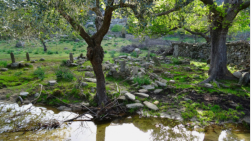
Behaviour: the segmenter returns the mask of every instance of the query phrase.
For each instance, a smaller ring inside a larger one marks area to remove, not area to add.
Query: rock
[[[74,66],[72,67],[77,66],[79,65],[76,63],[71,63],[70,67],[71,66]]]
[[[28,96],[29,92],[20,92],[20,96]]]
[[[145,93],[149,91],[146,89],[141,89],[137,91],[141,92],[139,93]]]
[[[18,68],[19,67],[19,63],[11,63],[11,68]]]
[[[57,108],[58,110],[63,111],[71,111],[71,108],[65,106],[61,106]]]
[[[21,62],[19,62],[19,68],[25,67],[25,64]]]
[[[186,98],[183,99],[186,101],[188,101],[192,99]]]
[[[162,79],[159,81],[166,84],[168,81],[164,79]]]
[[[150,84],[154,86],[154,87],[158,87],[158,84],[153,82]]]
[[[23,100],[25,101],[22,103],[27,104],[32,103],[28,100]]]
[[[185,72],[186,71],[190,71],[189,72],[193,70],[189,67],[184,67]]]
[[[125,96],[121,96],[117,98],[119,99],[117,100],[125,101],[126,99],[126,97]]]
[[[175,83],[175,80],[169,80],[169,83]]]
[[[210,64],[210,59],[207,59],[207,64]]]
[[[81,82],[81,86],[84,87],[89,85],[85,82]]]
[[[123,90],[119,93],[124,94],[129,92],[127,91],[125,91]]]
[[[159,81],[155,81],[155,84],[156,82],[158,86],[162,87],[166,87],[168,85],[165,83],[163,83]]]
[[[158,107],[155,105],[147,101],[144,101],[143,104],[150,109],[155,110],[155,111],[158,110]]]
[[[154,90],[156,88],[154,86],[150,85],[145,85],[141,86],[143,89],[150,90]]]
[[[93,87],[91,87],[91,93],[94,93],[95,92],[95,88]]]
[[[96,79],[92,78],[85,78],[85,81],[90,82],[96,83]]]
[[[29,68],[25,68],[22,70],[26,71],[30,69]]]
[[[36,61],[35,60],[31,60],[30,63],[35,63]]]
[[[45,59],[43,58],[41,58],[40,61],[45,61]]]
[[[125,97],[130,100],[134,101],[135,99],[135,95],[134,95],[130,93],[125,93]]]
[[[136,103],[140,103],[140,101],[138,100],[133,101]]]
[[[213,88],[213,85],[209,83],[205,83],[204,86],[204,87],[209,88]]]
[[[161,66],[161,65],[158,59],[154,56],[153,59],[155,66]]]
[[[85,72],[85,77],[94,78],[94,74],[91,72]]]
[[[243,121],[249,124],[250,124],[250,116],[248,116],[246,115],[243,119]]]
[[[90,66],[86,66],[86,70],[89,71],[93,71],[93,68]]]
[[[49,82],[50,86],[53,86],[57,83],[56,80],[50,80]]]
[[[9,69],[7,68],[1,68],[0,70],[3,71],[7,71]]]
[[[126,106],[128,109],[139,108],[143,107],[144,105],[140,103],[135,103],[131,104],[127,104]]]
[[[242,74],[240,71],[236,71],[238,72],[234,72],[233,75],[238,78],[241,78]]]
[[[148,94],[142,93],[135,93],[134,95],[139,97],[148,98],[150,96]]]
[[[157,94],[163,91],[163,89],[158,89],[154,90],[154,93]]]
[[[24,41],[20,41],[16,43],[16,47],[18,48],[23,47],[25,46],[25,42]]]
[[[39,93],[36,93],[34,96],[35,98],[39,96]]]
[[[159,103],[159,101],[156,101],[152,104],[158,105]]]
[[[76,106],[72,105],[71,110],[71,111],[75,112],[83,110],[82,109],[82,107],[77,105]]]
[[[89,103],[85,102],[83,102],[80,104],[88,107],[89,105]]]
[[[29,63],[25,63],[25,66],[30,67],[28,66],[33,66]]]
[[[250,83],[250,73],[248,72],[244,72],[239,80],[239,84],[238,82],[239,85],[244,85],[245,86]]]

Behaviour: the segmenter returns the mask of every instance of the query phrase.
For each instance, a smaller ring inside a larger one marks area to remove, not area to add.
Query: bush
[[[43,80],[45,75],[45,71],[43,69],[39,68],[36,69],[38,70],[35,70],[33,74],[40,79]]]
[[[64,67],[60,67],[56,69],[55,72],[57,79],[60,80],[72,81],[74,77],[74,75],[70,70],[70,69]]]
[[[13,50],[9,50],[8,49],[7,54],[11,54],[9,53],[14,52]]]
[[[7,67],[7,61],[0,61],[0,67]]]
[[[136,57],[137,57],[137,52],[133,51],[131,54],[131,56]]]
[[[19,76],[23,74],[23,72],[21,71],[19,72],[17,72],[13,75],[18,76]]]
[[[179,59],[175,58],[172,59],[173,64],[177,64],[178,65],[182,63]]]
[[[146,77],[135,77],[133,80],[133,82],[138,84],[139,85],[146,85],[150,84],[150,79]]]
[[[117,52],[114,51],[110,51],[109,53],[113,59],[115,57],[115,53]]]
[[[120,25],[117,24],[113,26],[111,30],[113,32],[121,32],[121,31],[123,27],[124,26]]]
[[[72,51],[76,51],[76,48],[73,48]]]
[[[52,53],[53,55],[53,52],[49,50],[48,52],[47,50],[47,54],[51,55]]]

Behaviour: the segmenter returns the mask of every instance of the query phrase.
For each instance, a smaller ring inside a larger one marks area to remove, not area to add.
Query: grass
[[[136,83],[141,86],[142,85],[146,85],[150,84],[150,79],[148,77],[144,76],[145,77],[137,77],[133,78],[133,82]]]

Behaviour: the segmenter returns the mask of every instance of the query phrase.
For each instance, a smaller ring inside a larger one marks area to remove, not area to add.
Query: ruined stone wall
[[[236,66],[244,68],[249,64],[250,58],[250,46],[249,42],[242,41],[238,41],[236,42],[226,43],[227,47],[227,54],[228,64],[232,66]],[[208,59],[211,51],[211,45],[209,44],[203,43],[199,44],[185,43],[180,42],[182,43],[172,43],[172,45],[171,45],[174,49],[173,55],[177,57],[180,56],[185,57],[189,57],[193,59]]]

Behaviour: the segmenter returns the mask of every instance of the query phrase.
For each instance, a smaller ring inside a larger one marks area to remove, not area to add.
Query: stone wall
[[[227,52],[228,64],[231,66],[237,66],[242,68],[246,68],[248,64],[249,67],[250,55],[250,46],[249,42],[242,41],[238,41],[236,42],[226,43],[227,47]],[[189,57],[193,59],[208,59],[211,51],[211,47],[210,44],[203,43],[199,44],[195,44],[179,42],[180,43],[172,43],[172,45],[171,45],[174,49],[173,55],[176,57],[180,56],[185,57]]]

